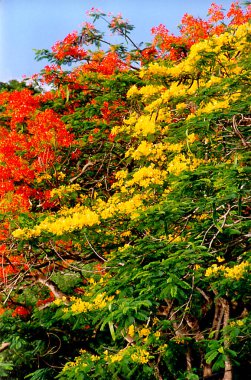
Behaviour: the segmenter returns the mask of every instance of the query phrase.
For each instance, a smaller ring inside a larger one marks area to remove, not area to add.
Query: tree
[[[249,139],[250,125],[249,81],[250,77],[250,25],[247,21],[250,8],[245,11],[234,2],[228,13],[229,25],[219,23],[223,20],[222,9],[213,3],[206,22],[186,15],[182,21],[180,37],[170,36],[162,26],[154,30],[154,43],[145,49],[139,49],[130,38],[131,25],[119,16],[108,18],[108,29],[121,35],[131,42],[132,50],[128,51],[123,43],[117,46],[105,42],[104,35],[92,24],[86,24],[80,33],[74,32],[48,50],[38,51],[36,57],[48,59],[52,63],[33,79],[37,84],[45,82],[53,87],[49,92],[36,92],[33,87],[14,90],[7,88],[0,93],[1,117],[1,217],[2,297],[1,322],[2,340],[11,344],[2,354],[8,364],[13,361],[12,377],[38,379],[108,379],[194,379],[216,377],[229,380],[248,371],[248,356],[250,349],[250,324],[248,287],[250,262],[250,143]],[[107,18],[103,12],[92,9],[90,13],[94,21]],[[86,50],[86,45],[95,43],[98,50]],[[71,71],[63,68],[65,63],[75,63]]]

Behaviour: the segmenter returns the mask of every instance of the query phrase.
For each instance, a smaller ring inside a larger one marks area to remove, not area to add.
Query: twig
[[[88,161],[84,166],[81,171],[78,175],[70,179],[69,182],[71,183],[73,182],[78,178],[86,171],[88,167],[94,165],[95,163],[96,162]]]
[[[103,258],[103,257],[98,254],[91,244],[86,235],[85,233],[84,235],[86,240],[89,246],[98,258],[104,262],[108,261],[107,260]]]
[[[234,131],[239,138],[241,139],[242,145],[246,148],[250,146],[250,143],[245,140],[243,136],[239,130],[237,126],[236,117],[236,115],[234,115],[233,118],[233,123],[232,123]]]

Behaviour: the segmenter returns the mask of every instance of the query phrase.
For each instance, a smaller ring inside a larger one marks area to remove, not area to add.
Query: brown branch
[[[56,298],[60,298],[65,297],[65,295],[58,287],[54,282],[47,278],[42,274],[40,274],[36,277],[36,281],[42,284],[47,287],[48,287],[55,297]]]
[[[8,342],[3,342],[0,347],[0,352],[2,352],[7,349],[10,345],[10,343]]]
[[[89,166],[93,166],[95,163],[96,162],[88,161],[84,166],[79,174],[69,180],[70,183],[72,183],[78,178],[86,171]]]
[[[215,331],[214,339],[218,340],[220,329],[222,322],[224,314],[224,310],[222,306],[222,301],[219,299],[218,298],[215,302],[215,310],[214,317],[211,330],[212,332]]]
[[[242,145],[246,148],[250,146],[250,143],[245,140],[243,136],[239,130],[237,126],[236,118],[235,114],[233,118],[233,123],[232,123],[235,134],[241,139]]]

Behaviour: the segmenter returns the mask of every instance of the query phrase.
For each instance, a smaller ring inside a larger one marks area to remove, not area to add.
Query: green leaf
[[[222,345],[220,348],[219,346],[218,352],[223,354],[224,352],[224,348]]]
[[[114,328],[114,327],[113,323],[109,321],[108,323],[111,335],[113,340],[115,341],[116,339]]]
[[[209,364],[216,358],[219,354],[218,350],[213,350],[215,351],[212,351],[208,353],[205,355],[206,363]]]
[[[170,291],[171,297],[175,298],[177,294],[178,290],[177,286],[175,285],[171,287]]]

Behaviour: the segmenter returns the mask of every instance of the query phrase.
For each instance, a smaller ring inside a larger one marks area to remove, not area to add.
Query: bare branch
[[[78,175],[70,179],[69,182],[72,183],[77,179],[86,171],[89,166],[93,166],[95,163],[96,162],[88,161],[84,166],[81,171]]]

